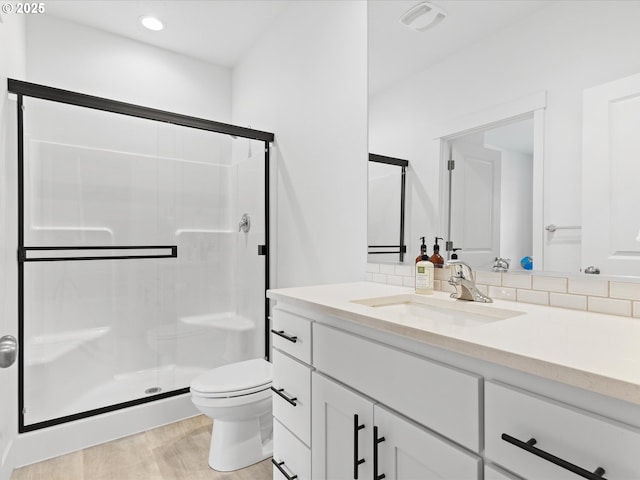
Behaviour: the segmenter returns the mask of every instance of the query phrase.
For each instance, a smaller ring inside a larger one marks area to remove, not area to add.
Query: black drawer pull
[[[295,474],[291,476],[285,471],[283,467],[282,466],[286,463],[283,461],[279,462],[272,458],[272,462],[285,477],[288,480],[293,480],[298,478],[299,477]]]
[[[373,480],[382,480],[387,476],[384,474],[378,474],[378,444],[385,441],[385,437],[378,437],[378,427],[374,425],[373,430],[374,430],[373,435]]]
[[[365,462],[365,459],[360,459],[358,451],[358,434],[359,430],[364,429],[366,425],[362,424],[359,424],[359,418],[357,414],[354,414],[354,472],[353,476],[354,480],[358,480],[358,466]]]
[[[604,468],[598,466],[595,471],[591,472],[573,464],[552,454],[535,447],[534,446],[537,442],[535,438],[531,438],[526,443],[505,433],[501,435],[502,440],[516,446],[559,466],[580,476],[592,480],[607,480],[602,476],[606,473]]]
[[[296,403],[297,397],[290,397],[285,394],[283,388],[277,389],[272,386],[271,389],[273,391],[290,404],[295,407],[298,404]]]
[[[297,343],[297,336],[291,336],[286,334],[284,330],[281,330],[277,331],[274,329],[272,329],[271,332],[293,343]]]

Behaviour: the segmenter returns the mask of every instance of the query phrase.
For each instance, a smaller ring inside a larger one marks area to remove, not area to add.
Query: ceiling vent
[[[428,2],[421,2],[411,8],[400,17],[400,22],[407,27],[419,31],[425,31],[437,25],[447,16],[447,12],[443,8]]]

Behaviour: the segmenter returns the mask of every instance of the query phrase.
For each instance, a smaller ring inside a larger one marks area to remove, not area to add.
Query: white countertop
[[[340,317],[368,326],[501,365],[640,405],[640,319],[499,300],[489,304],[452,299],[444,292],[436,292],[428,297],[440,302],[462,302],[474,310],[489,308],[504,309],[523,313],[514,317],[472,326],[459,326],[423,319],[353,302],[361,299],[414,293],[412,288],[365,282],[268,290],[267,297]],[[456,305],[465,309],[466,305]]]

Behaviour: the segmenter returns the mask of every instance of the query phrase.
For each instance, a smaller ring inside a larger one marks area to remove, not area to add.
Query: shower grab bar
[[[18,252],[18,259],[19,263],[30,262],[69,261],[100,260],[115,260],[138,259],[161,258],[177,258],[177,245],[125,246],[47,246],[19,247]],[[170,253],[163,254],[155,253],[151,254],[129,255],[113,255],[75,256],[57,256],[53,257],[47,256],[28,256],[28,252],[40,252],[47,251],[51,252],[62,251],[90,251],[93,250],[97,251],[106,250],[170,250]]]

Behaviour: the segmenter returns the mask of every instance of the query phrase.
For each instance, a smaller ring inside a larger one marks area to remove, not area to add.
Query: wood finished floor
[[[236,472],[216,472],[208,467],[208,456],[211,434],[211,419],[202,415],[192,418],[55,458],[17,469],[12,473],[11,480],[179,480],[183,479],[196,480],[272,480],[272,465],[270,459]]]

